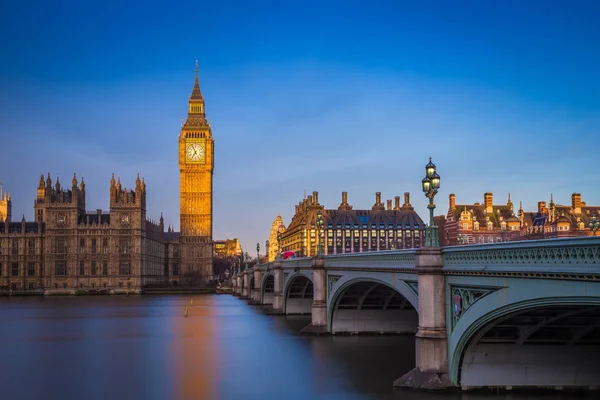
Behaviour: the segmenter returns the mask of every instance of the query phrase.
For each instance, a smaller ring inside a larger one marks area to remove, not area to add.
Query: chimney
[[[543,213],[545,213],[546,207],[546,202],[544,201],[539,201],[538,204],[538,212]]]
[[[313,196],[314,204],[319,204],[318,199],[318,193],[317,191],[313,191]]]
[[[395,203],[394,210],[399,210],[400,208],[400,196],[395,196]]]
[[[409,192],[405,192],[404,195],[404,206],[410,206],[410,194]]]
[[[456,197],[454,193],[453,193],[449,195],[449,209],[453,210],[454,209],[456,208]]]
[[[375,203],[372,208],[372,210],[385,210],[385,206],[381,201],[381,192],[376,192],[376,198]]]
[[[392,210],[392,201],[393,200],[389,199],[387,201],[387,210]]]
[[[486,192],[484,195],[484,200],[485,212],[489,214],[489,213],[493,213],[493,194],[490,192]]]
[[[342,201],[339,207],[337,208],[340,210],[351,210],[352,208],[353,207],[349,205],[347,201],[347,192],[342,192]]]
[[[572,207],[575,214],[581,214],[581,194],[579,193],[573,193],[572,196]]]
[[[308,200],[307,204],[310,205],[314,204],[313,200],[313,196],[312,195],[308,195]]]
[[[299,205],[295,205],[295,215],[297,215],[299,211]]]

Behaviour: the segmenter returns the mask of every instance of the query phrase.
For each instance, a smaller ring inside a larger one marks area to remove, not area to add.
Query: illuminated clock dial
[[[188,160],[193,161],[199,161],[204,158],[204,149],[201,144],[197,143],[192,143],[187,146],[186,151],[186,156]]]

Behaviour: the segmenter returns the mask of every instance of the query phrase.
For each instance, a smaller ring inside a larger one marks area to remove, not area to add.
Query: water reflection
[[[425,393],[393,390],[391,383],[414,366],[414,339],[408,336],[311,336],[299,334],[300,329],[309,323],[309,316],[267,317],[261,311],[232,296],[193,296],[193,306],[187,296],[134,296],[39,298],[0,298],[0,398],[5,399],[173,399],[233,400],[238,399],[312,399],[435,400],[523,399],[567,399],[578,397],[570,394],[540,395],[477,393]],[[186,304],[189,308],[189,317],[183,316]]]

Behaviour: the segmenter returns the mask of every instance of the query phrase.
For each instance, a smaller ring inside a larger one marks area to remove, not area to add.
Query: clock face
[[[199,161],[203,159],[204,157],[204,149],[202,145],[198,143],[192,143],[187,146],[186,151],[186,156],[188,160],[193,161]]]
[[[124,224],[129,224],[130,222],[130,218],[129,214],[125,214],[121,215],[121,223]]]

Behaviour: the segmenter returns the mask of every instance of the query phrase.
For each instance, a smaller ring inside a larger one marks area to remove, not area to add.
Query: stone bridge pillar
[[[236,280],[236,288],[235,293],[241,296],[242,294],[242,288],[241,286],[242,282],[242,278],[241,274],[238,273],[235,278]]]
[[[274,279],[274,290],[273,305],[272,305],[274,313],[283,313],[283,270],[281,261],[275,261],[273,269]]]
[[[252,289],[251,298],[251,304],[261,304],[261,287],[262,281],[261,272],[258,266],[256,266],[253,271],[254,275],[254,288]]]
[[[419,315],[419,325],[416,337],[416,367],[396,381],[393,385],[398,386],[423,389],[443,389],[453,386],[448,375],[448,359],[446,321],[445,286],[445,278],[442,270],[443,266],[443,259],[440,247],[424,247],[417,250],[416,255],[416,269],[418,277]]]
[[[313,258],[312,264],[313,276],[313,300],[311,312],[311,324],[304,328],[301,332],[318,333],[327,333],[327,307],[326,303],[327,299],[326,284],[327,276],[325,266],[325,258],[317,256]]]
[[[246,268],[243,273],[243,286],[242,297],[244,298],[248,298],[249,294],[251,293],[248,287],[249,283],[249,272]]]

